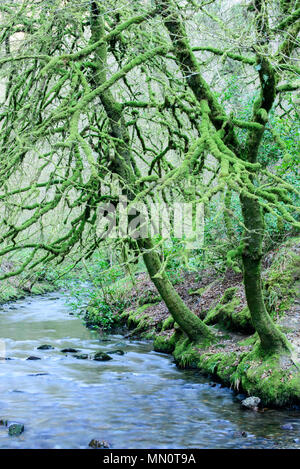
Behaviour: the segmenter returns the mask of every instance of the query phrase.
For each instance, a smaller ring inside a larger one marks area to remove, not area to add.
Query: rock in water
[[[116,354],[121,356],[125,354],[126,353],[122,350],[120,349],[116,349],[109,352],[112,354]]]
[[[7,426],[8,425],[8,421],[5,419],[0,419],[0,426]]]
[[[260,398],[253,396],[252,396],[245,399],[241,402],[242,407],[246,409],[255,410],[259,409],[258,408],[259,403],[260,405],[261,400]]]
[[[107,441],[103,440],[92,439],[89,444],[89,447],[94,448],[104,448],[108,449],[110,448],[110,444]]]
[[[54,347],[50,345],[46,344],[44,344],[36,348],[39,350],[49,350],[54,349]]]
[[[20,424],[11,424],[8,429],[8,432],[10,436],[16,436],[21,435],[24,431],[24,425]]]
[[[88,354],[74,354],[73,357],[77,359],[88,359]]]
[[[41,360],[41,358],[34,356],[30,356],[25,360]]]
[[[64,353],[78,353],[79,351],[79,350],[72,348],[64,348],[66,349],[62,349],[61,352]]]
[[[292,424],[285,424],[281,426],[281,429],[286,430],[293,430],[294,428]]]
[[[99,361],[105,361],[112,360],[112,357],[111,357],[107,354],[103,352],[97,352],[94,356],[94,360]]]

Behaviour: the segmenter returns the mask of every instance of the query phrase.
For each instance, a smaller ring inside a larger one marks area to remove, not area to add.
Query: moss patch
[[[124,311],[120,316],[120,321],[125,322],[129,329],[134,329],[132,334],[142,333],[141,336],[151,338],[154,336],[153,323],[151,319],[145,312],[152,304],[144,304],[136,309],[131,311]]]
[[[248,307],[244,307],[241,311],[236,311],[240,303],[240,299],[237,297],[235,295],[238,289],[237,287],[231,287],[226,289],[219,303],[212,309],[208,312],[205,318],[204,322],[210,325],[214,324],[219,323],[226,327],[228,330],[245,332],[249,333],[254,332],[250,314]]]
[[[247,390],[248,394],[254,394],[260,397],[266,405],[281,406],[287,406],[294,403],[300,403],[300,374],[299,370],[293,362],[287,357],[274,355],[263,359],[259,357],[255,348],[242,359],[237,369],[237,374],[240,378],[240,383],[243,389]]]

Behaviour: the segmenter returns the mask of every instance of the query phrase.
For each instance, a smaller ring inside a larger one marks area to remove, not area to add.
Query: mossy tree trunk
[[[290,346],[286,337],[273,322],[266,309],[263,297],[261,274],[261,261],[263,253],[262,247],[265,230],[264,220],[261,206],[258,199],[254,197],[249,197],[241,194],[240,198],[245,229],[244,236],[244,247],[242,255],[245,293],[253,324],[259,336],[261,349],[265,353],[290,353]],[[261,125],[260,129],[254,129],[248,132],[247,138],[244,150],[244,158],[251,163],[257,163],[259,149],[268,119],[268,115],[272,107],[276,97],[276,90],[277,78],[275,72],[266,56],[257,55],[257,61],[260,67],[259,72],[261,84],[261,91],[260,96],[254,105],[252,121]],[[255,173],[251,178],[253,183],[256,177]],[[261,19],[258,20],[260,25]]]
[[[143,254],[144,261],[150,277],[161,296],[173,318],[192,341],[198,341],[204,338],[210,341],[214,339],[214,335],[211,329],[187,307],[183,300],[182,300],[169,280],[166,273],[162,272],[160,277],[155,277],[161,270],[161,262],[158,254],[155,250],[151,239],[138,239],[137,242],[140,249]],[[108,90],[100,94],[102,104],[109,119],[111,136],[117,139],[114,158],[110,165],[110,170],[120,176],[124,182],[124,192],[129,200],[133,200],[137,194],[138,188],[136,184],[136,179],[132,164],[133,164],[129,141],[129,136],[126,127],[121,105],[116,101],[109,89]],[[102,43],[95,51],[95,59],[93,79],[95,86],[99,86],[106,81],[107,59],[107,48],[106,43]],[[103,19],[101,12],[100,2],[91,2],[91,42],[97,42],[105,34]]]
[[[171,315],[181,328],[188,336],[193,341],[197,342],[205,338],[211,341],[214,341],[214,335],[210,328],[188,308],[176,291],[168,278],[167,274],[164,272],[161,273],[161,264],[159,256],[154,250],[150,239],[140,240],[139,243],[143,251],[143,258],[151,279],[165,302]]]
[[[259,204],[256,200],[246,197],[241,196],[241,200],[242,210],[245,227],[244,241],[245,247],[242,256],[245,292],[248,306],[250,312],[253,325],[259,336],[261,348],[264,353],[288,352],[290,348],[289,344],[285,336],[277,327],[267,312],[264,301],[261,278],[262,245],[264,232],[264,222],[261,208]]]

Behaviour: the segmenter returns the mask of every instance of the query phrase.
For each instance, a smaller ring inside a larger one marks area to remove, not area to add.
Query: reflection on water
[[[270,410],[263,413],[242,411],[232,390],[209,386],[209,381],[196,372],[178,370],[169,356],[154,352],[150,343],[126,340],[118,335],[109,336],[109,340],[101,341],[96,333],[86,329],[78,318],[69,315],[63,298],[54,293],[24,300],[2,307],[0,311],[1,355],[13,360],[0,360],[0,418],[25,424],[25,432],[19,437],[8,437],[7,428],[0,426],[0,448],[86,448],[92,438],[108,440],[113,448],[300,448],[300,413],[296,411],[284,411]],[[113,360],[106,362],[76,359],[69,353],[60,353],[61,349],[70,347],[79,349],[82,354],[90,354],[99,350],[107,353],[116,348],[124,350],[125,356],[113,354]],[[54,350],[36,350],[42,344],[53,345]],[[293,430],[284,430],[280,427],[285,424],[292,424]],[[42,358],[40,360],[25,360],[31,355]]]

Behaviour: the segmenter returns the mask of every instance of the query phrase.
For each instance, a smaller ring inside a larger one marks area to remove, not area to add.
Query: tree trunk
[[[139,244],[143,252],[143,258],[151,279],[164,301],[170,313],[175,320],[192,341],[197,342],[204,338],[213,341],[215,336],[209,327],[188,308],[174,288],[165,272],[161,273],[159,277],[155,276],[160,272],[161,264],[158,253],[153,250],[151,240],[145,239],[140,241]]]
[[[264,229],[264,224],[262,212],[259,204],[256,200],[247,197],[241,196],[242,213],[244,218],[245,228],[244,240],[245,246],[242,257],[243,264],[245,292],[248,305],[254,327],[258,334],[260,339],[261,348],[264,353],[284,352],[288,352],[290,348],[288,341],[283,333],[277,328],[267,311],[264,302],[261,281],[261,271],[262,245]]]
[[[161,278],[154,277],[161,269],[161,263],[158,254],[154,251],[154,247],[150,239],[138,239],[138,244],[143,256],[146,267],[153,282],[161,296],[173,318],[192,341],[199,341],[199,339],[204,337],[210,341],[215,337],[210,328],[188,308],[180,297],[167,277],[166,273],[162,273]],[[108,90],[100,95],[101,101],[110,122],[110,130],[111,136],[117,139],[115,155],[110,167],[111,171],[119,175],[126,184],[125,194],[129,200],[133,200],[136,195],[137,188],[135,182],[136,179],[132,167],[132,158],[129,143],[129,138],[124,119],[121,105],[116,101],[111,92]],[[98,86],[106,81],[107,57],[106,43],[104,43],[96,49],[95,71],[93,77],[94,86]],[[91,2],[91,42],[96,42],[105,34],[103,20],[100,11],[100,2]],[[143,252],[146,248],[147,252]]]

